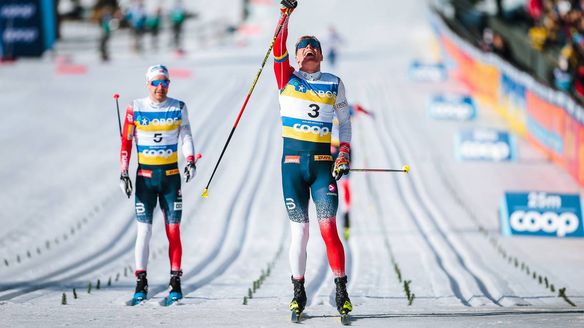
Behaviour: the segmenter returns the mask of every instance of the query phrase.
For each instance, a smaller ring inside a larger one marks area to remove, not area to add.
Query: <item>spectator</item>
[[[559,90],[567,92],[571,91],[572,85],[573,75],[577,66],[577,58],[575,48],[577,43],[580,42],[581,36],[576,33],[572,38],[572,40],[567,45],[563,47],[558,58],[558,65],[553,71],[554,82],[554,86]]]
[[[582,103],[584,103],[584,36],[578,33],[573,36],[574,43],[573,48],[574,49],[573,54],[576,63],[574,72],[573,76],[573,80],[574,94],[578,100]]]
[[[500,34],[493,31],[489,28],[485,28],[483,32],[483,39],[480,43],[481,49],[486,52],[491,52],[496,54],[503,59],[508,62],[513,63],[514,61],[510,50],[503,38]]]
[[[136,0],[132,6],[128,10],[126,17],[129,23],[133,33],[134,38],[133,49],[138,53],[142,51],[142,38],[145,31],[146,23],[146,14],[142,0]]]
[[[146,26],[147,30],[151,35],[152,47],[154,50],[158,50],[158,36],[159,34],[162,17],[162,8],[158,7],[156,10],[154,15],[148,16],[148,17],[146,21]]]
[[[513,62],[512,54],[511,54],[510,50],[502,36],[498,33],[493,33],[493,52],[505,60],[509,62]]]
[[[111,34],[111,22],[113,18],[114,10],[111,6],[105,6],[99,10],[98,17],[98,21],[100,28],[100,34],[99,49],[101,60],[106,63],[110,58],[109,53],[109,49],[108,45]]]
[[[335,67],[338,56],[338,50],[339,45],[343,43],[343,39],[334,26],[331,25],[329,28],[329,31],[327,39],[328,43],[328,47],[329,49],[327,53],[327,59],[331,66],[331,67]]]
[[[527,11],[533,22],[538,22],[541,18],[543,14],[544,8],[543,0],[528,0],[527,9]]]
[[[181,0],[176,0],[174,5],[169,14],[172,28],[173,36],[173,43],[174,47],[177,52],[182,53],[183,51],[181,43],[183,24],[186,17],[186,11],[183,5]]]

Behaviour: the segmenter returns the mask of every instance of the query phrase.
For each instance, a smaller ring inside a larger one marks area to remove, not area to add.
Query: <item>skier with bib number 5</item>
[[[182,298],[181,274],[182,247],[180,233],[180,226],[182,211],[181,179],[178,167],[178,144],[180,139],[182,143],[182,153],[187,162],[184,172],[186,183],[194,178],[196,170],[193,140],[185,103],[167,96],[170,83],[168,69],[162,65],[148,67],[146,75],[149,97],[134,100],[127,108],[123,124],[120,157],[121,166],[120,187],[129,199],[132,192],[132,185],[128,172],[133,139],[136,141],[138,164],[136,176],[135,208],[137,229],[137,235],[135,247],[135,274],[137,281],[134,297],[131,302],[134,305],[146,300],[148,291],[147,268],[149,253],[149,245],[152,233],[153,212],[158,200],[164,217],[167,237],[169,242],[170,276],[170,292],[167,298],[169,304]]]
[[[273,50],[274,58],[274,69],[278,87],[283,140],[282,173],[282,182],[284,198],[291,226],[291,242],[289,255],[294,293],[290,306],[293,321],[299,321],[307,301],[306,292],[304,287],[306,266],[306,250],[309,234],[308,204],[311,195],[315,205],[321,234],[326,246],[328,260],[333,273],[336,287],[336,305],[344,324],[348,322],[348,314],[353,308],[346,289],[345,256],[344,249],[338,234],[336,220],[338,201],[337,180],[349,172],[351,130],[350,115],[343,82],[335,75],[321,72],[320,68],[323,57],[321,45],[315,36],[301,36],[294,47],[294,57],[299,67],[297,72],[290,64],[290,57],[286,45],[288,33],[288,20],[297,6],[297,0],[282,0],[280,23],[282,27],[276,38]],[[333,114],[338,118],[340,143],[338,156],[334,160],[330,151]]]

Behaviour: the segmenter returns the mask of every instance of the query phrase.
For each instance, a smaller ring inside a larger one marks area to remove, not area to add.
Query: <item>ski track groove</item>
[[[381,204],[382,201],[378,192],[371,192],[372,195],[375,201],[374,202],[377,221],[380,228],[380,230],[383,235],[384,244],[387,254],[389,260],[393,267],[394,261],[394,257],[393,252],[391,248],[391,244],[389,240],[387,227],[385,223],[381,218],[383,211]],[[372,178],[370,174],[366,174],[364,179],[368,190],[372,191],[375,190],[373,183]],[[369,162],[366,155],[364,155],[364,167],[369,167]],[[408,280],[405,274],[401,268],[402,272],[402,281],[406,281]],[[396,260],[394,264],[399,265]]]
[[[249,223],[249,215],[254,205],[251,200],[264,178],[262,170],[255,170],[255,177],[250,180],[254,181],[253,186],[249,181],[250,179],[243,179],[240,186],[237,190],[250,189],[242,195],[249,195],[245,201],[240,197],[236,197],[237,201],[232,203],[228,215],[229,219],[226,223],[226,227],[230,226],[230,223],[234,216],[235,208],[238,204],[246,204],[243,218],[240,217],[235,219],[243,219],[245,223],[240,233],[238,247],[221,263],[217,269],[203,277],[198,279],[196,283],[186,283],[184,290],[186,295],[196,290],[209,283],[223,274],[239,257],[244,246],[247,242]],[[261,162],[264,163],[269,153],[269,138],[262,138],[263,134],[261,129],[257,129],[256,139],[262,142],[262,148],[263,154]],[[271,110],[271,98],[265,98],[269,100],[265,106],[267,111]],[[264,115],[261,123],[266,123],[270,115]],[[228,233],[225,233],[222,237],[220,244],[225,245],[224,241]],[[249,160],[249,168],[253,167],[255,161]],[[267,124],[259,124],[264,127]],[[257,145],[257,140],[255,144]]]
[[[42,283],[30,286],[28,282],[13,284],[4,284],[0,287],[0,291],[6,291],[12,289],[17,289],[24,288],[21,290],[0,296],[0,301],[5,301],[29,293],[42,289],[62,284],[67,281],[75,279],[87,273],[99,268],[105,264],[127,252],[126,248],[116,252],[114,254],[104,257],[108,250],[112,249],[117,242],[126,234],[133,222],[133,216],[127,217],[127,219],[123,227],[111,241],[96,251],[88,255],[82,259],[50,273],[34,279],[36,280],[45,281],[51,278],[59,275],[65,272],[74,270],[79,265],[93,262],[98,258],[102,258],[102,259],[79,272],[64,277],[56,281]],[[131,247],[132,242],[127,244],[123,247]]]
[[[13,235],[16,234],[20,237],[16,240],[17,245],[13,242],[10,243],[13,248],[27,249],[28,251],[36,249],[35,247],[28,244],[25,237],[31,237],[30,229],[23,229],[19,228],[14,230],[6,232],[0,239],[0,245],[9,239],[14,238]],[[65,228],[59,233],[53,234],[54,237],[45,239],[47,241],[54,241],[65,235],[69,235],[72,226],[76,233],[83,229],[84,225],[88,224],[81,219],[81,220],[72,223],[74,224]],[[95,210],[96,206],[81,217],[85,218],[97,219],[97,211]],[[110,195],[99,202],[100,210],[110,203],[113,199]],[[21,254],[3,254],[2,258],[15,258]],[[47,252],[44,245],[42,243],[36,246],[36,247]],[[13,265],[19,266],[25,263],[24,258],[23,261],[13,263]],[[80,221],[83,221],[80,228],[76,228]],[[35,258],[39,256],[39,254],[35,254]],[[8,271],[12,268],[7,268],[9,269],[4,271]],[[31,254],[36,253],[34,250]]]
[[[508,285],[506,281],[497,275],[494,271],[489,269],[481,258],[469,253],[474,252],[474,250],[467,248],[462,238],[454,238],[451,236],[450,241],[457,250],[459,250],[461,257],[467,259],[469,268],[475,273],[477,279],[480,278],[481,283],[480,287],[490,292],[491,297],[500,305],[504,306],[511,305],[532,305],[523,297],[517,296]],[[478,232],[481,228],[487,231],[473,212],[469,208],[455,188],[452,183],[447,177],[443,163],[440,162],[435,165],[437,174],[436,175],[447,190],[456,205],[464,211],[476,226]],[[396,131],[402,130],[398,135],[403,134],[403,127],[399,124],[393,124]],[[410,131],[414,131],[415,126],[409,124]],[[426,140],[425,141],[429,144],[428,136],[423,134]],[[437,149],[437,147],[429,147],[429,149]],[[388,97],[387,93],[384,94]]]
[[[403,189],[399,184],[396,177],[392,176],[391,179],[394,189],[398,190],[399,199],[398,201],[403,204],[406,211],[413,220],[412,221],[428,246],[428,248],[432,253],[437,264],[441,271],[443,271],[449,281],[450,287],[455,297],[460,300],[461,303],[466,306],[471,306],[462,294],[461,289],[457,280],[451,273],[450,271],[445,268],[444,261],[442,257],[436,249],[436,246],[431,241],[428,235],[421,225],[413,209],[413,205],[404,197]],[[378,123],[382,112],[387,109],[380,105],[380,109],[375,113],[377,114],[375,123],[377,126],[377,131],[384,131],[385,126]],[[391,158],[388,151],[384,145],[380,143],[384,158]],[[384,140],[384,137],[390,137],[388,136],[378,135],[378,140]]]
[[[484,296],[494,304],[498,306],[502,306],[492,295],[480,277],[472,270],[468,266],[465,260],[458,249],[452,243],[453,236],[448,237],[443,227],[440,226],[436,217],[439,213],[436,206],[427,194],[425,189],[419,181],[415,173],[410,175],[407,183],[411,189],[413,194],[413,200],[423,212],[425,216],[446,245],[455,258],[457,264],[469,274]],[[454,293],[461,301],[465,306],[471,306],[471,301],[476,297],[482,295],[463,295],[455,272],[450,272],[443,263],[445,254],[440,256],[437,246],[423,229],[419,217],[414,215],[413,204],[408,202],[408,210],[414,219],[416,225],[435,254],[440,267],[447,275]],[[398,131],[402,128],[389,118],[389,114],[382,110],[378,112],[385,123],[384,127],[391,127],[395,130],[389,129],[381,129],[378,131],[383,131],[385,136],[388,141],[384,146],[387,155],[392,153],[398,155],[397,158],[410,159],[411,155],[406,149],[404,141]],[[390,103],[386,92],[381,85],[378,90],[386,102],[380,103]],[[404,191],[404,187],[400,184],[400,190]],[[393,152],[388,149],[393,147]],[[394,131],[393,133],[388,130]]]

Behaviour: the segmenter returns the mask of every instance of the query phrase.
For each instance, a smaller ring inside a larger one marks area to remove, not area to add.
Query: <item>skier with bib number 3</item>
[[[337,179],[349,172],[351,130],[350,115],[343,82],[336,75],[320,72],[320,65],[323,59],[322,49],[319,40],[313,36],[303,36],[296,42],[294,57],[299,66],[298,72],[290,64],[290,57],[286,47],[288,31],[288,21],[297,4],[297,0],[282,0],[280,23],[282,27],[276,38],[273,50],[275,74],[279,91],[280,112],[282,121],[283,153],[281,165],[283,192],[291,227],[291,242],[289,255],[294,293],[290,306],[293,321],[298,322],[307,302],[306,292],[304,287],[306,266],[306,250],[309,234],[308,204],[311,195],[315,205],[321,234],[326,246],[328,260],[333,273],[336,287],[336,305],[344,324],[348,323],[348,314],[353,308],[346,289],[347,279],[345,272],[345,252],[337,231],[336,216],[338,205]],[[338,117],[340,145],[337,158],[333,159],[330,151],[333,114]]]
[[[149,245],[152,233],[153,212],[158,200],[164,217],[166,232],[169,243],[170,275],[170,294],[165,300],[169,304],[182,298],[181,275],[182,246],[180,235],[180,226],[182,211],[181,179],[178,167],[178,144],[180,139],[182,143],[182,153],[187,162],[184,172],[186,182],[192,180],[196,173],[193,139],[189,122],[187,108],[184,102],[166,96],[170,83],[168,69],[162,65],[148,67],[146,75],[149,97],[134,100],[127,108],[122,131],[120,158],[121,166],[120,187],[129,199],[132,192],[132,185],[128,172],[133,139],[136,141],[138,164],[136,176],[135,209],[137,224],[137,235],[135,247],[135,259],[137,283],[134,296],[131,302],[134,305],[146,300],[148,291],[147,268],[149,253]]]

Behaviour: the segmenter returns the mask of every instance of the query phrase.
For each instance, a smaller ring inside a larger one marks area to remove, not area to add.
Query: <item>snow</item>
[[[0,156],[0,226],[0,327],[17,326],[215,326],[279,327],[290,324],[288,306],[292,290],[287,254],[289,238],[288,221],[283,204],[280,177],[281,142],[276,88],[270,58],[211,185],[208,200],[200,197],[268,46],[279,13],[275,2],[258,1],[249,23],[260,27],[260,34],[239,34],[216,39],[209,26],[215,17],[239,17],[238,1],[199,1],[188,4],[210,19],[187,23],[186,55],[181,57],[168,50],[137,55],[130,50],[128,32],[118,30],[112,39],[112,62],[101,64],[95,51],[97,31],[94,26],[72,23],[65,26],[64,39],[51,56],[0,66],[0,95],[3,111]],[[582,239],[521,238],[500,236],[497,213],[500,198],[505,190],[539,190],[580,193],[580,187],[560,168],[552,164],[522,139],[518,142],[519,160],[513,163],[460,162],[454,158],[453,139],[460,128],[481,127],[506,128],[502,119],[483,107],[476,122],[435,122],[426,117],[426,100],[438,91],[465,91],[458,82],[422,83],[408,80],[408,64],[414,59],[435,59],[436,45],[426,18],[428,8],[422,1],[355,1],[321,0],[301,3],[291,20],[289,45],[301,34],[314,34],[324,39],[329,25],[334,24],[344,39],[339,68],[322,67],[343,77],[350,100],[375,113],[375,117],[357,116],[353,123],[353,167],[411,167],[410,175],[353,173],[352,231],[350,241],[344,241],[354,326],[374,327],[481,326],[581,326],[584,318],[584,260]],[[119,191],[118,132],[113,94],[120,93],[121,112],[132,99],[145,96],[144,69],[157,62],[191,74],[173,79],[170,95],[187,102],[197,151],[203,153],[194,182],[183,185],[183,286],[186,296],[181,305],[164,308],[157,304],[165,296],[168,279],[167,243],[160,214],[155,217],[148,274],[151,299],[140,307],[124,306],[134,290],[133,253],[135,233],[132,202]],[[309,303],[303,325],[319,327],[339,326],[338,316],[331,302],[334,284],[316,222],[312,219],[306,280]],[[65,58],[88,69],[86,75],[58,75],[57,62]],[[242,304],[250,287],[270,270],[246,306]],[[555,285],[555,293],[532,277],[534,271]],[[415,298],[410,306],[404,290],[406,280]],[[556,295],[562,286],[575,308]],[[164,50],[169,37],[165,34],[159,43]],[[521,262],[530,268],[530,274],[520,267]],[[60,305],[65,292],[68,305]]]

